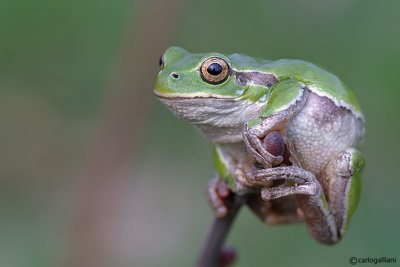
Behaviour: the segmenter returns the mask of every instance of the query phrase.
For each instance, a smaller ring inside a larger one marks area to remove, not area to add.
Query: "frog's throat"
[[[230,143],[242,141],[242,134],[241,134],[243,126],[246,122],[257,117],[261,114],[264,104],[257,102],[236,99],[210,98],[189,98],[177,97],[171,98],[159,97],[160,101],[178,117],[189,122],[197,128],[206,138],[214,143]]]

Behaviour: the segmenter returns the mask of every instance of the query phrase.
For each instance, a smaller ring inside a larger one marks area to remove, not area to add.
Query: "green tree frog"
[[[309,62],[285,59],[274,61],[254,58],[239,54],[225,55],[217,53],[192,54],[181,48],[171,47],[160,58],[161,69],[158,75],[154,91],[159,100],[178,117],[191,123],[214,145],[214,157],[217,174],[209,183],[208,196],[216,217],[225,217],[228,211],[227,196],[232,193],[252,195],[247,205],[266,223],[273,224],[304,222],[311,235],[318,241],[325,244],[333,244],[339,241],[344,234],[358,203],[361,188],[360,173],[364,165],[363,157],[356,147],[363,136],[365,120],[355,96],[336,76]],[[271,153],[263,142],[272,135],[272,146],[284,146],[280,153]]]

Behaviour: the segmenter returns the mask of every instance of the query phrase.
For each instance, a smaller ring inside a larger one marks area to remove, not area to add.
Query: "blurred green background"
[[[152,91],[160,54],[170,45],[179,45],[193,52],[217,51],[224,53],[238,52],[268,59],[298,58],[314,62],[334,72],[353,89],[363,107],[367,122],[366,138],[361,148],[368,162],[363,177],[363,193],[359,208],[343,241],[332,248],[317,244],[309,235],[303,225],[265,226],[246,209],[241,212],[227,241],[238,249],[239,256],[236,266],[348,266],[349,257],[400,257],[399,169],[398,158],[400,129],[399,120],[400,2],[396,0],[275,1],[150,1],[106,0],[55,1],[1,0],[0,5],[0,193],[0,266],[16,267],[41,266],[192,266],[213,216],[203,195],[207,181],[212,175],[211,146],[186,123],[179,121],[154,99]]]

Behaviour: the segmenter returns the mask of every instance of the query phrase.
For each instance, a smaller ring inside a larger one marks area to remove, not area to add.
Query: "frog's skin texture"
[[[269,61],[236,54],[226,56],[218,53],[192,54],[180,48],[172,47],[165,52],[160,61],[162,68],[158,76],[155,88],[155,94],[174,114],[192,124],[209,140],[215,145],[214,156],[217,175],[209,184],[208,194],[216,216],[223,217],[228,213],[223,199],[230,190],[238,194],[254,194],[248,205],[264,222],[274,224],[304,221],[311,235],[318,241],[325,244],[333,244],[341,239],[348,227],[351,217],[356,209],[360,193],[360,172],[364,165],[363,157],[356,147],[364,133],[364,119],[359,105],[351,91],[335,76],[311,63],[299,60],[287,60]],[[262,144],[262,138],[276,130],[282,137],[289,155],[289,164],[285,162],[283,156],[270,154]],[[209,62],[217,62],[222,68],[213,69],[207,68]]]

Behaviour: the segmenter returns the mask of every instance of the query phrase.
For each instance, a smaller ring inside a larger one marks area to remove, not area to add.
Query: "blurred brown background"
[[[2,0],[0,4],[0,230],[0,266],[19,267],[44,266],[192,266],[212,217],[203,193],[207,182],[212,174],[211,146],[188,125],[176,119],[154,99],[152,89],[161,52],[171,45],[179,45],[193,52],[217,51],[224,53],[238,52],[271,59],[296,58],[312,61],[334,72],[352,88],[360,101],[367,119],[367,134],[362,148],[367,160],[363,181],[363,193],[359,208],[343,241],[334,247],[321,246],[311,239],[302,224],[273,227],[263,225],[246,209],[241,212],[228,240],[240,251],[237,266],[346,266],[350,257],[399,257],[400,233],[398,157],[400,128],[399,122],[400,18],[400,2],[395,0],[279,1],[191,1],[177,0],[165,1],[113,0],[50,1]]]

